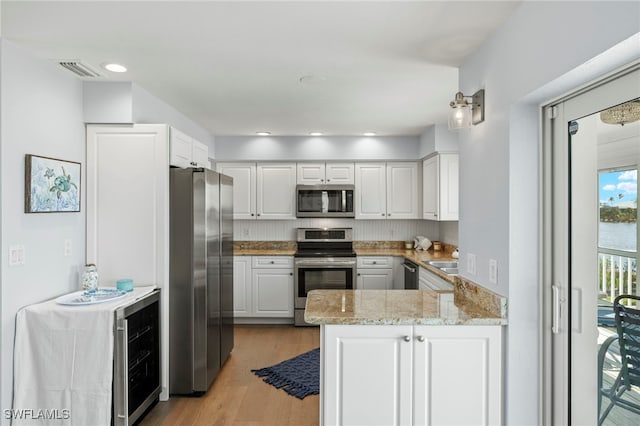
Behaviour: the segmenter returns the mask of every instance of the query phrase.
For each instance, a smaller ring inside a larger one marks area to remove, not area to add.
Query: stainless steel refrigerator
[[[170,244],[169,327],[170,331],[169,372],[169,389],[171,394],[201,394],[207,391],[233,348],[233,225],[232,178],[207,169],[189,169],[171,168],[170,173]]]

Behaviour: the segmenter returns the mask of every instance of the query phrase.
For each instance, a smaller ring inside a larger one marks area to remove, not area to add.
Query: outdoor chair
[[[629,295],[621,295],[616,297],[613,304],[617,334],[608,338],[599,349],[598,358],[598,380],[599,396],[598,401],[599,425],[601,425],[614,406],[618,406],[640,415],[640,405],[625,397],[625,392],[631,389],[631,386],[640,386],[640,309],[628,307],[622,301],[636,300],[636,306],[640,306],[640,297]],[[618,342],[620,361],[620,370],[611,387],[606,389],[603,385],[603,369],[606,356],[612,343]],[[608,406],[602,411],[602,403],[603,397],[609,400]]]

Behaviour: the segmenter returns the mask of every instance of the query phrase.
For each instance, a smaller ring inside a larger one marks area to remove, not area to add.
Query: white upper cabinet
[[[233,177],[233,219],[256,219],[256,163],[217,163],[217,172]]]
[[[356,219],[412,219],[419,218],[419,195],[418,164],[414,162],[395,162],[391,163],[357,163],[355,167],[355,175]]]
[[[331,184],[354,184],[354,163],[326,163],[326,183]]]
[[[357,163],[355,166],[355,207],[356,211],[355,215],[356,219],[386,219],[386,163]]]
[[[256,189],[257,193],[257,210],[256,215],[258,219],[281,219],[290,220],[296,218],[296,199],[295,195],[296,181],[296,165],[292,163],[258,163],[256,168],[257,172],[257,185]]]
[[[175,128],[171,127],[170,130],[170,165],[183,168],[196,167],[204,167],[209,168],[210,164],[208,158],[208,148],[205,144],[201,143]]]
[[[297,183],[301,185],[337,184],[354,184],[354,163],[297,163]]]
[[[387,193],[387,218],[392,219],[415,219],[419,218],[419,192],[418,187],[419,183],[418,174],[418,163],[412,162],[401,162],[399,163],[387,163],[387,173],[386,171],[387,183],[386,187]]]
[[[424,160],[423,165],[423,219],[445,221],[457,221],[459,216],[458,199],[459,161],[457,153],[442,153],[433,156]]]
[[[290,220],[296,218],[295,211],[296,163],[228,163],[222,162],[216,164],[216,170],[234,178],[234,219],[285,219]]]

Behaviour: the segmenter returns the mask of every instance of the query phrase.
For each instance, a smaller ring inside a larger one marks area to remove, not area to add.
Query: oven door
[[[355,258],[296,258],[294,266],[295,276],[295,309],[305,309],[307,293],[312,290],[319,289],[329,289],[336,290],[353,289],[356,275],[356,262]]]

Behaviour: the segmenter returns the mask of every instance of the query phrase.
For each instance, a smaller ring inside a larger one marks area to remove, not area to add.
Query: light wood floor
[[[157,425],[236,425],[241,426],[274,425],[319,425],[319,395],[312,395],[300,400],[289,395],[285,392],[265,383],[249,370],[269,366],[319,346],[319,327],[269,326],[235,326],[234,350],[208,392],[203,397],[172,397],[166,402],[159,402],[139,424],[144,426]]]

